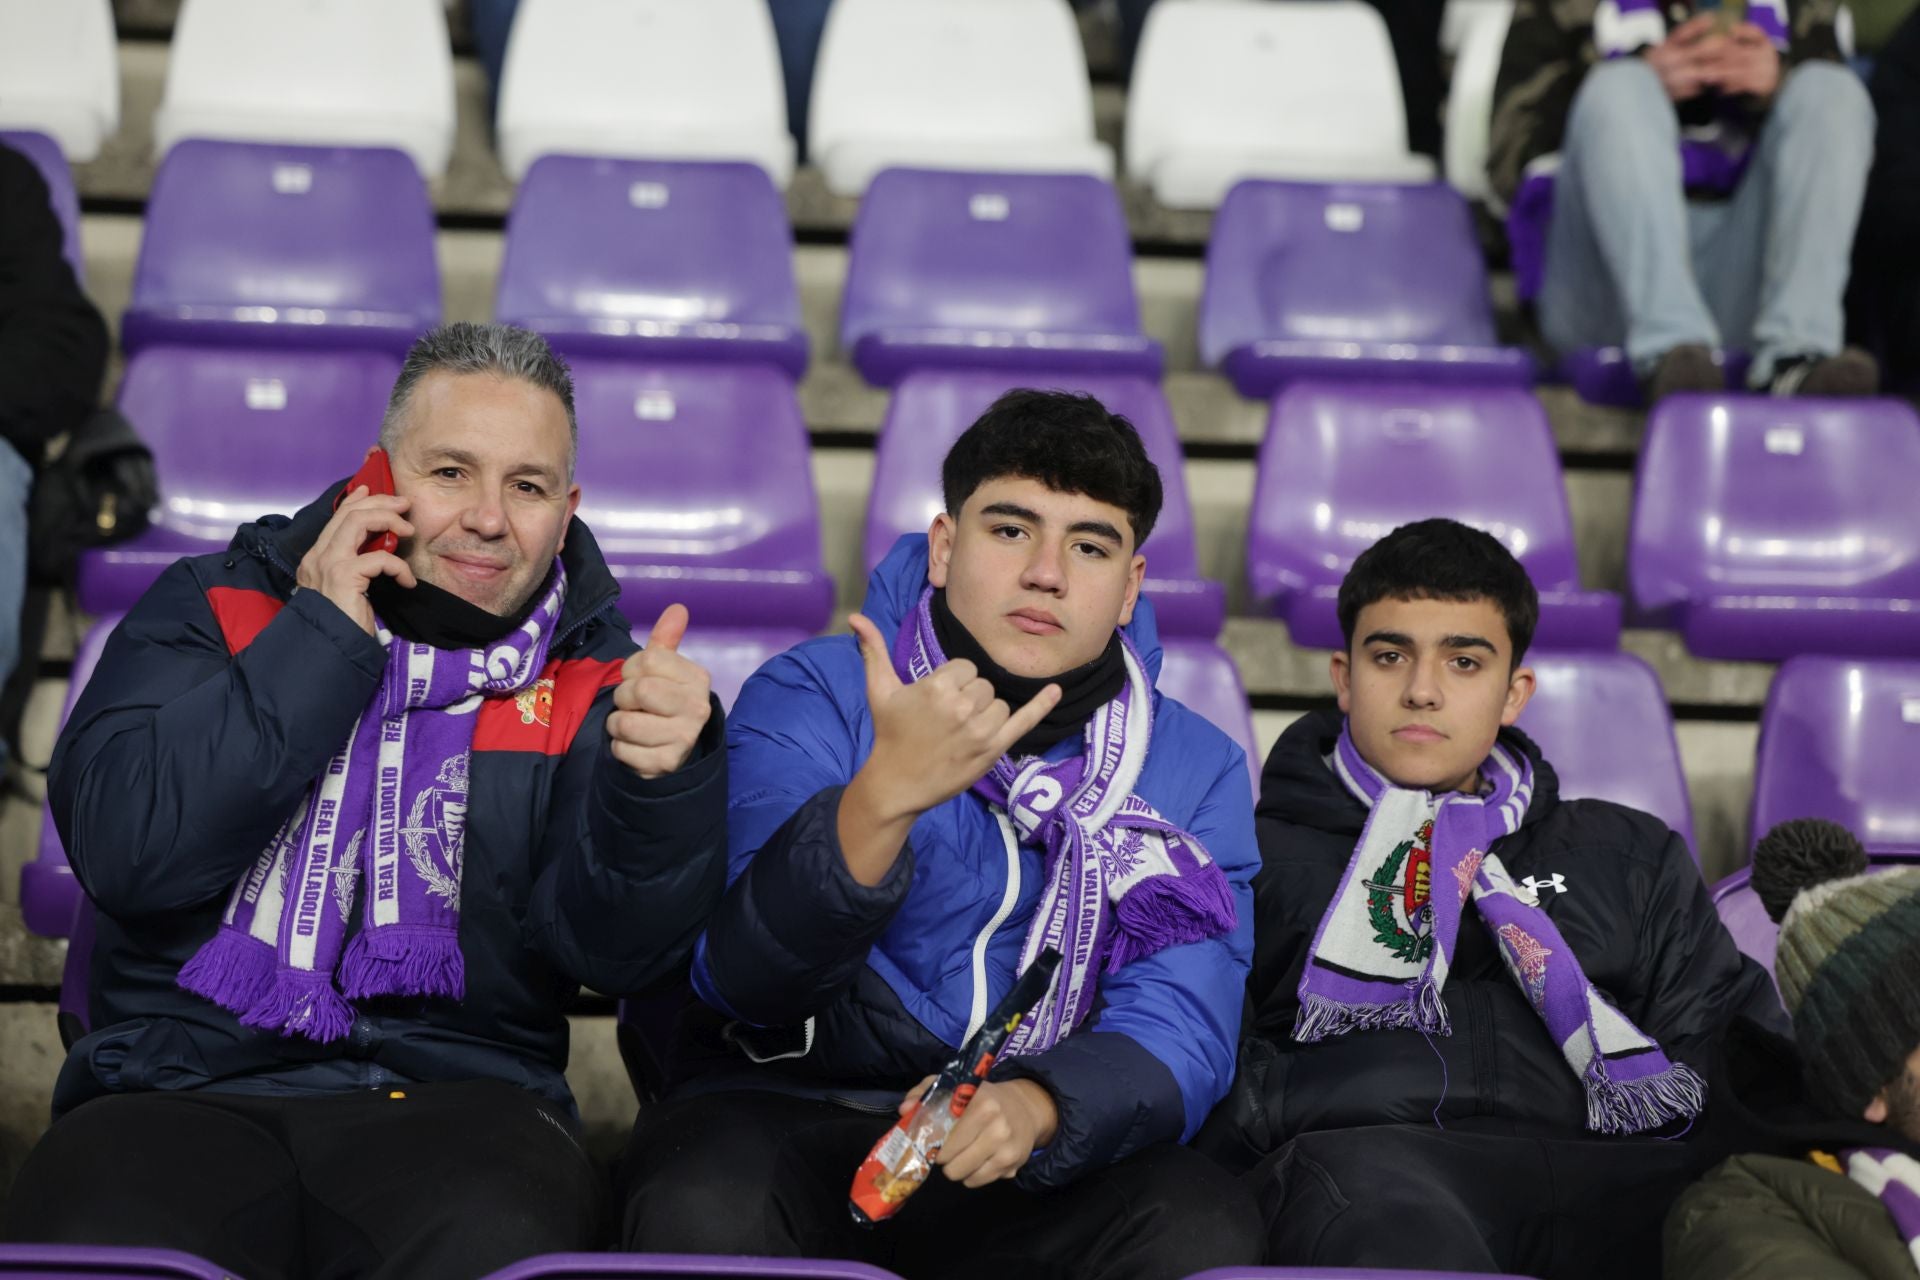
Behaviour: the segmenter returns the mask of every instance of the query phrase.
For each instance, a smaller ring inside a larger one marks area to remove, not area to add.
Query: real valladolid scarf
[[[477,712],[484,696],[514,692],[531,684],[543,668],[565,595],[565,574],[556,561],[550,585],[527,621],[506,636],[479,649],[451,650],[397,640],[381,625],[376,632],[388,655],[380,686],[342,747],[245,877],[237,884],[217,934],[180,970],[179,985],[238,1014],[242,1024],[325,1042],[346,1037],[354,1021],[353,999],[398,995],[463,997],[465,972],[458,937],[469,757]],[[362,928],[343,949],[355,894],[362,900]]]
[[[1492,788],[1483,796],[1396,788],[1365,763],[1344,726],[1331,761],[1340,779],[1371,810],[1353,857],[1315,936],[1311,957],[1301,981],[1294,1039],[1303,1042],[1374,1028],[1407,1028],[1446,1035],[1451,1030],[1442,994],[1466,900],[1470,897],[1514,979],[1586,1090],[1589,1129],[1611,1134],[1638,1132],[1698,1114],[1704,1104],[1705,1084],[1687,1064],[1675,1062],[1594,989],[1546,912],[1519,893],[1491,844],[1519,828],[1533,794],[1531,761],[1498,745],[1482,769]]]
[[[1019,968],[1023,973],[1046,947],[1057,949],[1064,959],[1048,993],[1011,1039],[1002,1056],[1041,1052],[1062,1040],[1089,1013],[1098,975],[1166,948],[1232,932],[1238,918],[1227,877],[1196,838],[1163,818],[1133,791],[1150,749],[1153,691],[1140,658],[1122,632],[1127,679],[1120,694],[1094,712],[1084,729],[1085,752],[1052,763],[1039,756],[1000,759],[971,790],[1007,814],[1021,842],[1037,844],[1044,853],[1047,883],[1023,948]],[[946,661],[933,630],[930,587],[904,622],[894,645],[893,665],[906,683],[923,679]]]
[[[1886,1148],[1855,1148],[1842,1152],[1847,1174],[1856,1183],[1881,1200],[1916,1265],[1920,1268],[1920,1162],[1897,1150]]]

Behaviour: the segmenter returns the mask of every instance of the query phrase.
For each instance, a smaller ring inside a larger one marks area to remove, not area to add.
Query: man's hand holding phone
[[[400,538],[411,536],[414,527],[403,517],[410,500],[393,494],[384,454],[375,449],[344,491],[332,517],[296,569],[297,587],[322,593],[370,635],[375,635],[375,616],[366,595],[369,583],[378,576],[391,576],[407,589],[417,585],[412,569],[394,552]],[[383,472],[385,492],[375,492],[369,483],[380,484]]]

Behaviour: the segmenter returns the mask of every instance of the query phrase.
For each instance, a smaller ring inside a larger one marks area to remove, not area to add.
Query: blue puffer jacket
[[[939,1067],[1009,989],[1042,889],[1042,854],[1013,842],[1010,829],[980,798],[966,793],[920,816],[891,875],[876,887],[863,887],[847,873],[835,832],[839,796],[872,749],[863,660],[851,636],[811,640],[768,662],[744,687],[729,720],[729,891],[696,948],[694,985],[715,1016],[717,1054],[696,1071],[696,1088],[770,1087],[890,1110],[902,1090]],[[1239,923],[1232,935],[1171,948],[1102,976],[1094,1010],[1078,1030],[1046,1053],[1003,1062],[997,1075],[1031,1077],[1049,1088],[1061,1113],[1057,1137],[1020,1174],[1022,1186],[1055,1187],[1155,1141],[1190,1138],[1230,1083],[1252,941],[1251,879],[1259,864],[1242,751],[1197,713],[1156,694],[1153,743],[1137,789],[1163,816],[1196,835],[1231,880]],[[904,537],[872,576],[864,610],[884,635],[894,634],[926,585],[927,541]],[[1156,678],[1161,656],[1150,607],[1143,601],[1127,631]],[[1083,748],[1076,735],[1048,752],[1058,759]]]

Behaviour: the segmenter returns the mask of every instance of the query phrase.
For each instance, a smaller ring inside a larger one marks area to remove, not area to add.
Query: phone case
[[[362,485],[366,485],[371,493],[391,495],[395,492],[389,457],[382,448],[370,448],[361,468],[348,480],[341,497]],[[359,548],[361,554],[374,551],[397,552],[398,536],[390,531],[381,531],[370,536]]]

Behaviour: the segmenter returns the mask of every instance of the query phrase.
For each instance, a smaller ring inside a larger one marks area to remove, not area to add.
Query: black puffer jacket
[[[724,886],[726,766],[717,702],[695,756],[676,773],[645,780],[613,759],[604,725],[624,659],[637,648],[616,608],[617,587],[586,526],[573,523],[562,554],[569,588],[545,670],[530,695],[489,697],[475,714],[459,922],[467,995],[460,1001],[395,998],[361,1003],[349,1038],[328,1045],[244,1027],[226,1010],[176,987],[178,969],[214,934],[233,883],[251,866],[373,697],[386,662],[382,646],[320,593],[294,590],[294,568],[329,519],[337,486],[291,519],[274,515],[240,528],[227,554],[182,559],[164,573],[115,630],[57,745],[48,781],[53,813],[79,879],[97,908],[90,1005],[93,1033],[74,1045],[55,1090],[56,1114],[101,1093],[200,1088],[273,1093],[339,1091],[409,1081],[502,1080],[572,1106],[565,1077],[569,1031],[564,1005],[582,983],[613,995],[639,989],[682,965]]]
[[[1207,1149],[1233,1165],[1246,1164],[1303,1131],[1455,1118],[1484,1117],[1585,1133],[1585,1103],[1581,1085],[1507,971],[1470,903],[1464,914],[1445,994],[1453,1034],[1429,1039],[1411,1030],[1357,1032],[1307,1046],[1291,1040],[1298,988],[1314,935],[1358,840],[1368,813],[1325,764],[1342,724],[1339,713],[1325,710],[1301,718],[1277,742],[1265,766],[1256,826],[1264,865],[1256,881],[1256,944],[1238,1079],[1205,1134]],[[1522,828],[1493,846],[1515,880],[1559,881],[1565,891],[1541,887],[1542,905],[1578,956],[1588,979],[1672,1056],[1704,1070],[1716,1035],[1738,1014],[1784,1031],[1786,1018],[1764,969],[1740,954],[1715,913],[1705,885],[1683,842],[1654,817],[1604,801],[1559,799],[1557,777],[1525,734],[1508,728],[1501,739],[1534,761],[1534,795]]]

